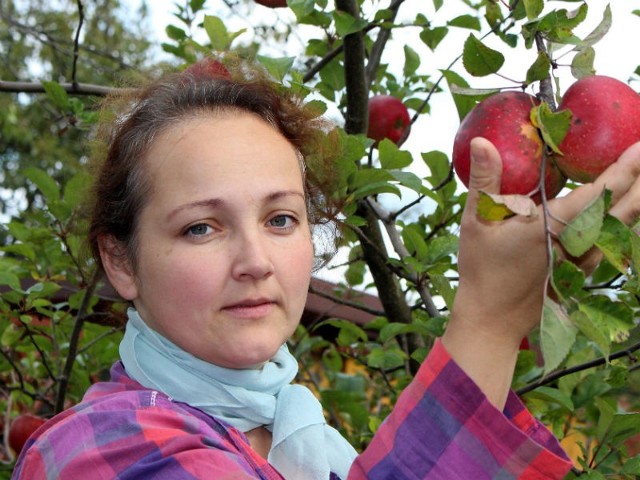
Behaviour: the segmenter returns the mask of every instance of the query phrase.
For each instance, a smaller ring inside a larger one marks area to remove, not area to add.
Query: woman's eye
[[[269,220],[269,225],[276,228],[281,229],[286,229],[291,228],[295,225],[296,221],[292,216],[288,215],[277,215]]]
[[[190,236],[198,237],[206,235],[212,232],[212,228],[206,224],[196,224],[191,226],[186,230],[186,234]]]

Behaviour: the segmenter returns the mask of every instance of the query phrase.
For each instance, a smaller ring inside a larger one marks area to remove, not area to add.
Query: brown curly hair
[[[229,75],[209,76],[184,72],[167,74],[143,88],[122,89],[105,100],[103,108],[103,122],[99,131],[95,180],[90,196],[88,238],[89,247],[98,266],[102,267],[99,241],[100,237],[111,236],[122,249],[109,254],[121,254],[135,269],[138,246],[136,228],[140,213],[148,200],[151,186],[145,170],[145,156],[158,135],[184,119],[212,112],[240,110],[255,114],[278,130],[299,151],[304,172],[305,194],[307,198],[309,220],[312,226],[333,224],[338,207],[329,205],[328,198],[336,196],[329,191],[333,159],[326,152],[332,126],[288,89],[270,79],[265,72],[254,66],[241,64]]]

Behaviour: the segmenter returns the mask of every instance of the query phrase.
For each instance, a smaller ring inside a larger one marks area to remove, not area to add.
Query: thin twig
[[[558,379],[568,375],[603,365],[613,360],[625,357],[632,357],[632,355],[635,351],[640,350],[640,341],[626,349],[614,353],[606,357],[602,356],[590,361],[571,367],[566,368],[555,372],[537,381],[523,387],[516,392],[519,396],[536,389],[537,388],[552,383]]]
[[[100,271],[97,268],[94,272],[91,280],[87,286],[80,306],[77,313],[75,323],[69,343],[69,348],[62,376],[61,376],[56,400],[55,411],[57,413],[61,412],[64,408],[64,404],[68,386],[73,367],[77,356],[79,339],[82,331],[84,321],[87,315],[91,299],[101,277]]]
[[[110,87],[92,84],[80,83],[61,83],[60,85],[68,94],[81,95],[105,96],[118,91],[126,91],[129,90],[115,87]],[[14,93],[45,93],[45,89],[41,83],[10,81],[4,81],[0,80],[0,91]]]
[[[79,21],[74,40],[73,49],[73,55],[72,70],[71,81],[72,85],[77,85],[77,64],[79,57],[79,45],[80,33],[83,25],[84,19],[84,12],[83,5],[81,0],[77,0],[76,2],[78,9]]]
[[[347,300],[324,292],[311,286],[309,288],[309,292],[329,300],[335,304],[342,305],[357,309],[375,316],[384,316],[384,311],[380,311],[372,308],[367,307],[359,303]]]

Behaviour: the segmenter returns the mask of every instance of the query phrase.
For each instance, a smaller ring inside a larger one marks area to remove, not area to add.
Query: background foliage
[[[212,53],[223,58],[226,51],[261,62],[275,78],[321,105],[340,127],[339,197],[345,202],[343,238],[333,301],[354,306],[345,296],[353,288],[377,292],[383,309],[364,327],[338,317],[299,327],[291,343],[302,365],[300,379],[316,388],[332,421],[360,448],[365,446],[445,325],[457,285],[456,260],[459,218],[466,196],[451,172],[450,152],[429,148],[415,153],[384,140],[377,148],[366,138],[367,98],[386,92],[402,99],[416,119],[430,115],[430,105],[439,96],[452,95],[460,119],[483,97],[506,87],[536,92],[553,110],[562,93],[557,75],[570,73],[575,78],[594,73],[595,45],[609,32],[613,20],[608,7],[591,33],[579,37],[574,30],[591,17],[588,2],[529,0],[458,2],[461,14],[436,22],[426,13],[443,9],[443,0],[433,0],[424,11],[404,0],[291,0],[276,22],[265,23],[260,13],[265,8],[248,0],[229,0],[208,4],[203,0],[180,1],[173,6],[175,14],[166,31],[169,41],[161,46],[152,44],[145,5],[135,10],[118,0],[37,2],[5,0],[0,4],[0,208],[3,220],[0,230],[0,398],[3,476],[9,476],[14,458],[6,443],[10,420],[27,411],[47,417],[80,400],[89,383],[104,378],[116,357],[124,308],[95,272],[82,247],[82,194],[89,180],[85,164],[96,118],[95,101],[128,79],[184,66]],[[574,458],[576,467],[568,478],[637,478],[640,462],[634,442],[640,432],[636,367],[639,245],[636,233],[603,214],[607,198],[603,196],[573,226],[582,248],[601,247],[607,259],[589,279],[570,262],[549,263],[555,301],[547,303],[541,328],[529,337],[530,348],[521,350],[514,386],[533,412],[552,428]],[[469,33],[455,50],[447,46],[447,66],[424,63],[418,47],[437,51],[453,30]],[[514,54],[533,58],[512,80],[503,76]],[[486,80],[494,78],[500,87],[488,88]],[[557,127],[542,123],[552,134]]]

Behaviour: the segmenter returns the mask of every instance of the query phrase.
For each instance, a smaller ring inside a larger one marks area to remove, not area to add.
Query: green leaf
[[[378,145],[380,165],[384,169],[402,169],[408,167],[412,162],[412,157],[411,152],[400,150],[395,143],[385,137]]]
[[[433,265],[445,258],[458,252],[459,237],[455,235],[442,235],[431,239],[428,244],[428,256],[426,260],[429,265]]]
[[[41,81],[42,84],[47,96],[58,110],[65,112],[67,112],[71,109],[70,104],[69,96],[65,90],[59,83],[52,81]]]
[[[604,8],[603,17],[601,21],[592,32],[588,35],[583,40],[575,49],[579,51],[592,46],[601,40],[609,31],[611,27],[612,23],[612,14],[611,9],[609,4]]]
[[[41,298],[49,297],[61,289],[61,286],[54,282],[46,281],[41,282],[36,283],[26,290],[26,292],[29,296],[30,299]]]
[[[640,432],[640,413],[616,413],[613,417],[606,432],[604,440],[614,448],[620,446],[626,440],[632,436]]]
[[[540,330],[540,342],[545,364],[544,365],[544,371],[545,375],[558,367],[567,355],[576,339],[577,329],[570,320],[565,312],[558,304],[547,298],[544,302],[542,320]]]
[[[571,313],[571,320],[586,337],[595,343],[605,358],[608,359],[611,348],[611,342],[609,329],[607,325],[603,325],[598,317],[595,316],[591,317],[579,309]]]
[[[370,186],[373,184],[388,183],[392,180],[392,177],[388,171],[384,169],[372,168],[365,168],[356,171],[350,178],[349,186],[353,189]]]
[[[22,329],[13,323],[9,322],[9,323],[3,332],[0,338],[0,345],[4,347],[9,347],[11,346],[20,339],[23,333]]]
[[[436,291],[442,298],[446,305],[449,310],[452,308],[455,295],[455,290],[453,289],[449,280],[445,275],[434,274],[430,275],[430,279]]]
[[[526,75],[526,83],[529,84],[533,83],[533,82],[542,80],[548,77],[550,72],[551,67],[551,63],[547,54],[543,52],[539,52],[533,64],[528,68]]]
[[[474,76],[480,77],[489,75],[498,72],[504,63],[505,59],[503,54],[486,46],[471,33],[464,44],[463,51],[463,64],[467,72]]]
[[[523,0],[527,18],[531,20],[537,18],[542,13],[544,6],[544,0]]]
[[[298,20],[299,21],[310,15],[314,11],[315,5],[315,0],[288,0],[288,6],[293,12]]]
[[[559,239],[562,245],[569,254],[575,257],[579,257],[585,253],[594,245],[600,234],[604,219],[605,201],[604,191],[600,195],[589,204],[570,222],[565,227],[560,234]]]
[[[19,277],[15,274],[11,272],[5,271],[0,271],[0,285],[6,285],[13,290],[18,291],[22,291],[21,283]]]
[[[571,113],[568,109],[556,112],[552,111],[548,104],[543,101],[537,107],[533,107],[531,111],[530,118],[534,126],[539,129],[546,144],[550,146],[555,153],[562,154],[558,146],[562,141],[566,135],[571,125]]]
[[[469,85],[466,80],[453,71],[445,70],[442,73],[446,79],[458,112],[459,119],[462,120],[475,106],[480,100],[489,96],[498,90],[492,90],[476,91],[476,93],[471,95],[465,91],[468,90]]]
[[[402,238],[407,250],[419,260],[423,260],[427,257],[428,249],[425,239],[425,233],[423,228],[417,224],[409,224],[402,229]]]
[[[480,190],[477,207],[477,212],[480,217],[486,220],[493,221],[499,221],[518,215],[529,217],[533,217],[537,215],[537,209],[535,204],[531,198],[521,195],[503,195],[489,194]]]
[[[574,406],[570,396],[555,388],[541,386],[526,395],[526,399],[537,399],[542,400],[545,402],[549,402],[558,404],[566,410],[570,412],[574,411]]]
[[[451,168],[447,155],[440,151],[431,151],[421,154],[422,158],[429,170],[431,176],[425,177],[433,187],[441,185],[446,180],[450,178]]]
[[[384,371],[394,369],[403,366],[408,356],[400,348],[387,348],[375,347],[367,357],[367,365],[372,368],[378,368]]]
[[[633,475],[640,476],[640,454],[630,459],[625,462],[622,468],[621,473],[627,475]]]
[[[566,300],[580,294],[585,282],[585,273],[573,263],[562,259],[560,263],[554,266],[552,274],[552,284],[554,289],[561,298]]]
[[[415,74],[416,71],[420,65],[420,57],[418,53],[408,45],[404,45],[404,53],[405,61],[404,66],[403,73],[405,77],[409,77]]]
[[[296,57],[285,57],[275,58],[258,55],[257,58],[258,60],[276,80],[282,82],[282,81],[291,68]]]
[[[380,331],[378,339],[381,343],[385,343],[390,340],[400,335],[403,335],[407,333],[419,332],[424,330],[424,328],[417,324],[410,324],[395,322],[391,322],[384,326]]]
[[[430,28],[424,27],[420,34],[420,38],[424,43],[428,47],[432,50],[435,50],[442,40],[445,38],[449,31],[447,27],[440,27]]]
[[[189,0],[189,5],[193,13],[195,13],[203,9],[206,0]]]
[[[211,15],[205,15],[203,25],[211,44],[213,50],[223,51],[229,48],[230,43],[228,31],[223,21],[219,17]]]
[[[630,237],[631,246],[632,254],[632,260],[633,270],[636,276],[640,271],[640,236],[634,231],[632,231]]]
[[[318,323],[315,329],[328,325],[339,329],[339,332],[337,340],[338,345],[347,346],[359,341],[366,342],[368,339],[367,333],[353,322],[341,319],[329,319],[322,322]]]
[[[72,177],[65,185],[63,191],[63,197],[65,201],[69,206],[74,207],[80,206],[81,202],[84,198],[86,192],[90,184],[91,177],[88,173],[82,172]]]
[[[470,29],[480,31],[481,29],[480,21],[477,17],[470,15],[461,15],[454,18],[448,22],[448,26]]]
[[[165,28],[165,32],[167,35],[167,37],[173,40],[183,40],[187,38],[187,34],[186,34],[185,30],[182,29],[173,25],[169,25]]]
[[[496,202],[491,196],[481,191],[479,195],[477,206],[477,214],[483,219],[493,221],[500,221],[511,217],[516,214],[508,208],[508,207],[501,203]]]
[[[632,252],[631,239],[634,234],[631,229],[618,219],[610,215],[606,215],[600,234],[595,244],[599,248],[606,258],[618,271],[624,275],[628,273],[628,268],[632,258]]]
[[[629,336],[629,332],[634,326],[634,314],[632,309],[624,303],[612,299],[604,295],[593,295],[583,300],[578,306],[579,310],[583,312],[596,324],[608,329],[610,341],[621,342],[625,341]]]
[[[367,26],[368,22],[361,18],[356,18],[346,12],[337,9],[334,13],[335,26],[337,34],[343,37],[361,30]]]
[[[389,172],[395,180],[397,180],[399,184],[421,194],[424,190],[421,179],[415,174],[409,171],[397,170],[393,170]]]
[[[571,68],[571,72],[574,77],[578,79],[594,75],[596,72],[594,65],[595,57],[595,50],[591,47],[580,50],[572,59]]]
[[[340,372],[343,368],[344,364],[342,357],[333,345],[330,345],[328,349],[324,350],[322,354],[322,361],[325,367],[330,371],[336,372]]]
[[[33,182],[44,196],[48,202],[55,202],[60,200],[60,190],[58,185],[52,177],[44,171],[35,167],[28,167],[22,173],[32,182]]]

